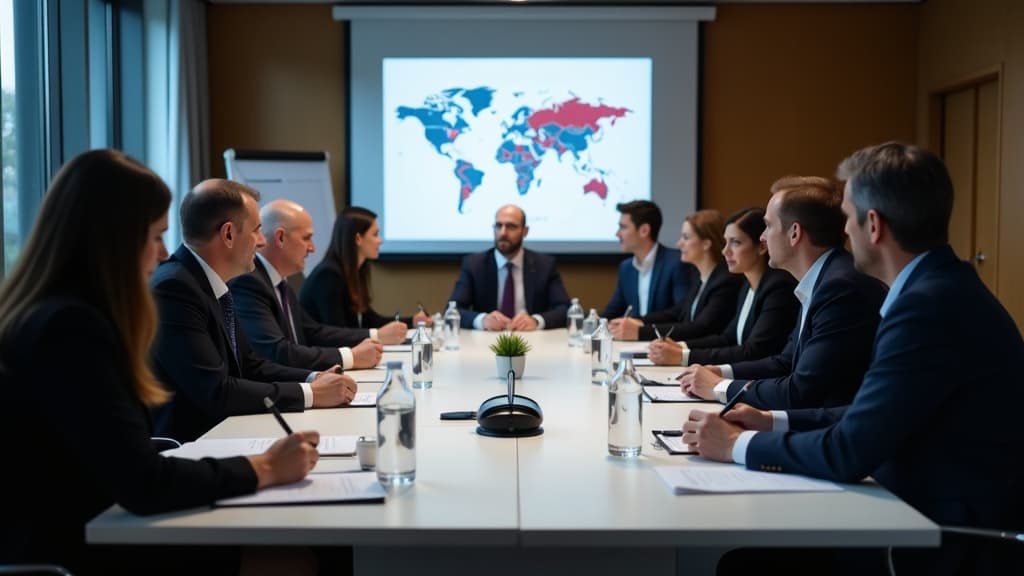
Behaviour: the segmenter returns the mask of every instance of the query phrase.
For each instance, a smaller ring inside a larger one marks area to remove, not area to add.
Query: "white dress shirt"
[[[639,260],[634,256],[631,263],[638,273],[638,284],[637,286],[638,292],[639,316],[645,316],[648,312],[650,296],[650,288],[653,275],[653,271],[658,245],[655,243],[643,259]]]
[[[809,307],[819,277],[825,262],[834,249],[830,249],[820,255],[800,280],[794,291],[795,296],[801,304],[801,311],[797,339],[801,336]],[[721,365],[723,379],[713,388],[717,400],[723,403],[727,401],[726,394],[729,386],[733,380],[733,373],[731,365]]]
[[[214,293],[215,299],[219,300],[223,295],[230,291],[228,286],[218,273],[209,266],[202,257],[198,255],[192,247],[187,244],[183,245],[189,250],[199,263],[209,282]],[[304,407],[308,409],[312,407],[313,403],[313,394],[310,383],[316,376],[318,372],[311,372],[306,381],[300,383],[304,398]],[[241,330],[241,326],[236,326],[236,330]]]
[[[524,266],[524,250],[520,249],[510,260],[497,250],[493,252],[498,271],[497,284],[497,309],[501,310],[505,283],[508,272],[506,264],[510,262],[513,266],[513,283],[515,294],[515,307],[516,313],[527,312],[525,298],[523,270]],[[479,314],[474,318],[473,325],[474,329],[484,329],[484,319],[487,314]],[[541,330],[545,328],[544,318],[538,314],[531,314],[537,323],[537,329]]]

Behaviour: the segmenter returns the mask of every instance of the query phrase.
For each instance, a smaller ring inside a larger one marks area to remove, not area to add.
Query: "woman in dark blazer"
[[[613,335],[617,340],[653,340],[659,335],[676,339],[688,339],[718,333],[725,328],[734,315],[736,298],[742,281],[740,276],[730,273],[726,267],[722,253],[724,242],[724,221],[717,210],[700,210],[685,218],[677,245],[681,253],[681,260],[694,265],[696,273],[689,283],[691,287],[685,297],[673,307],[652,313],[640,318],[625,318],[613,319],[610,323]]]
[[[303,479],[316,461],[316,432],[296,433],[276,442],[264,455],[195,461],[161,456],[151,444],[149,409],[169,398],[148,367],[148,353],[156,326],[156,312],[145,279],[168,254],[162,242],[171,195],[166,185],[150,170],[117,150],[94,150],[72,159],[57,175],[44,199],[34,230],[0,290],[0,388],[8,409],[0,420],[0,437],[6,466],[0,480],[0,492],[8,496],[0,526],[0,564],[38,562],[63,564],[77,574],[122,572],[124,556],[85,546],[85,523],[115,503],[134,513],[148,514],[211,504],[221,498],[253,492],[260,487]],[[135,571],[149,572],[164,565],[158,566],[134,566]]]
[[[734,317],[723,332],[677,342],[665,338],[651,343],[649,353],[650,360],[662,365],[717,364],[759,359],[779,353],[785,345],[799,314],[800,306],[793,292],[797,282],[789,272],[769,268],[767,248],[760,238],[765,228],[763,208],[746,208],[735,213],[726,220],[724,256],[730,273],[743,275],[744,281],[740,288]]]
[[[368,261],[378,259],[382,240],[376,214],[368,209],[353,206],[343,209],[337,217],[328,249],[323,259],[304,282],[300,294],[300,304],[318,322],[343,328],[362,328],[371,330],[371,336],[380,339],[383,344],[397,344],[404,340],[410,322],[426,321],[430,325],[430,319],[422,310],[411,318],[385,317],[371,307],[370,268]]]

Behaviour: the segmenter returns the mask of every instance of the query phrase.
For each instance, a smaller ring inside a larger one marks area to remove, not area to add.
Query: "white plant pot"
[[[499,379],[506,380],[508,372],[511,369],[514,373],[516,379],[522,379],[525,366],[526,356],[515,356],[511,357],[505,356],[496,356],[497,375]]]

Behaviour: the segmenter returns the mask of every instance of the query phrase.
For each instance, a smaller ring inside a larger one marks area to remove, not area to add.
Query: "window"
[[[2,140],[2,171],[0,175],[2,182],[2,204],[0,204],[0,228],[2,232],[0,239],[0,275],[9,269],[19,248],[20,238],[18,223],[17,180],[17,137],[15,91],[15,73],[13,9],[13,0],[0,0],[0,92],[2,96],[0,103],[0,129]]]

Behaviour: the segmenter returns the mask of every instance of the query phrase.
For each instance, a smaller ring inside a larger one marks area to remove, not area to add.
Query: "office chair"
[[[1020,544],[1024,544],[1024,532],[1018,532],[1004,531],[992,529],[982,529],[970,527],[952,526],[944,526],[940,525],[940,530],[945,533],[989,540],[1006,541],[1014,542]],[[896,576],[896,572],[893,561],[893,547],[888,547],[886,557],[886,567],[890,576]]]
[[[174,439],[165,437],[151,437],[151,446],[159,452],[162,452],[171,449],[181,447],[181,443]]]
[[[62,576],[72,576],[71,572],[58,565],[46,564],[24,564],[22,565],[0,565],[0,574],[7,575],[27,575],[40,574]]]

